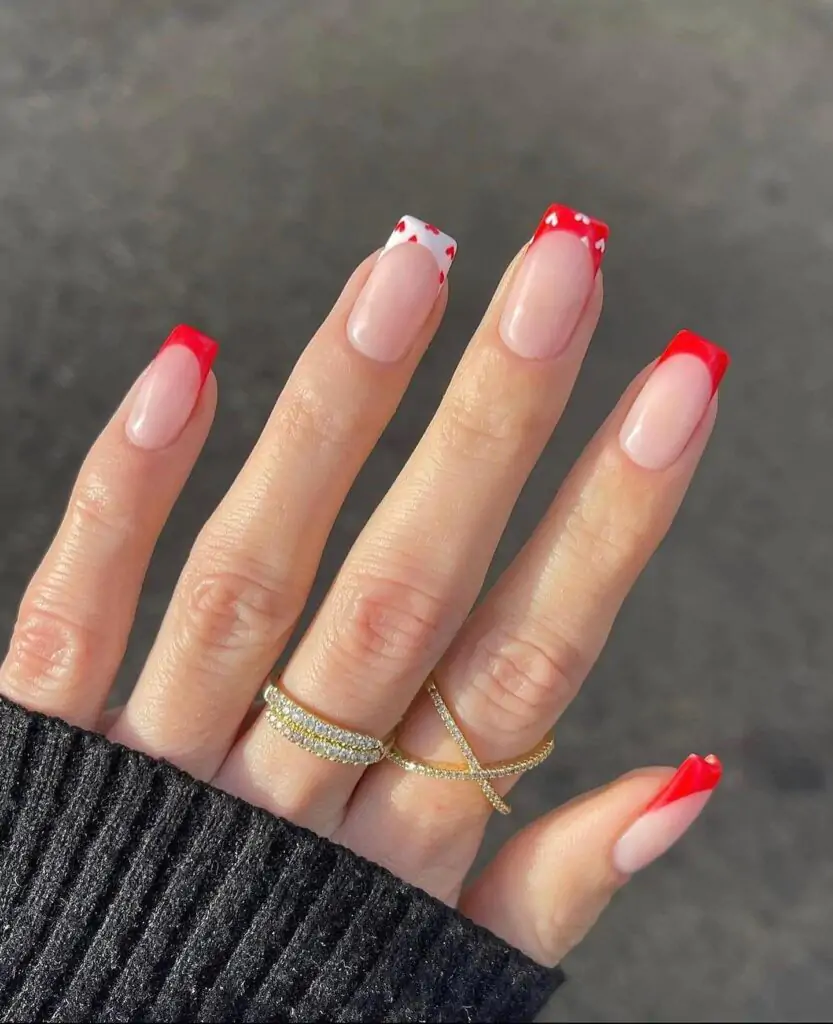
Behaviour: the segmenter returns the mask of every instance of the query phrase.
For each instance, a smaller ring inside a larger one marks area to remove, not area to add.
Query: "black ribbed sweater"
[[[529,1021],[562,980],[561,972],[546,970],[445,905],[341,847],[200,782],[173,767],[66,724],[0,700],[0,1021],[392,1021]]]

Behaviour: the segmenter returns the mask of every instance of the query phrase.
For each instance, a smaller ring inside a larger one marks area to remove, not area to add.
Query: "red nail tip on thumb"
[[[664,807],[680,799],[699,793],[713,790],[719,783],[723,770],[721,763],[717,757],[711,754],[705,757],[693,754],[687,757],[669,783],[663,788],[646,808],[646,812]]]

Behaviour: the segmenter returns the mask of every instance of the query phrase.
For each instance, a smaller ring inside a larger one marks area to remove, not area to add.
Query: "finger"
[[[74,487],[66,514],[55,538],[24,595],[8,653],[0,671],[0,694],[29,708],[91,729],[96,725],[123,656],[145,572],[159,534],[207,436],[216,406],[216,381],[209,371],[217,350],[216,342],[182,325],[174,330],[147,371],[141,376],[89,452]]]
[[[102,713],[99,720],[99,731],[106,734],[113,726],[123,711],[123,705],[106,708]],[[263,701],[255,701],[247,712],[240,726],[239,732],[241,733],[252,725],[256,717],[262,709],[263,705]]]
[[[252,454],[230,491],[202,530],[181,577],[154,647],[124,712],[111,731],[112,738],[172,762],[201,778],[210,777],[221,763],[258,688],[280,654],[304,606],[328,534],[351,483],[393,412],[444,311],[448,290],[440,280],[450,266],[455,242],[410,218],[402,218],[382,256],[369,256],[354,274],[337,303],[297,363]],[[403,244],[416,233],[425,244]]]
[[[568,706],[600,652],[623,601],[667,531],[689,485],[712,428],[716,409],[714,393],[728,358],[714,345],[686,333],[671,344],[661,362],[640,376],[574,467],[543,522],[507,572],[465,625],[434,674],[451,712],[481,763],[512,760],[534,748]],[[389,761],[370,773],[355,798],[342,840],[368,857],[381,860],[396,873],[439,895],[438,887],[461,882],[477,850],[491,807],[477,785],[408,774]],[[398,735],[396,746],[423,760],[460,763],[460,751],[425,694],[414,704]],[[412,843],[377,849],[404,821],[408,819]],[[495,781],[497,792],[507,792],[512,778]]]
[[[645,769],[624,777],[602,789],[586,795],[545,816],[509,841],[483,873],[464,891],[459,906],[464,914],[545,965],[555,965],[585,936],[617,890],[637,871],[651,864],[683,836],[703,810],[720,779],[722,768],[715,757],[700,758],[692,754],[674,774],[673,769]]]
[[[596,275],[601,252],[581,242],[603,241],[607,228],[561,207],[548,212],[534,241],[507,276],[463,358],[438,411],[409,462],[357,541],[314,623],[285,670],[282,683],[292,697],[321,716],[381,738],[397,724],[427,672],[447,646],[477,596],[496,545],[519,492],[566,404],[601,309],[601,281]],[[264,716],[224,769],[224,785],[245,797],[324,832],[339,820],[358,775],[356,768],[317,760],[276,733]]]

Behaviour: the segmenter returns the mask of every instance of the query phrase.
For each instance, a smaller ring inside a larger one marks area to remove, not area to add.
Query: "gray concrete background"
[[[551,1021],[833,1020],[833,810],[831,806],[833,533],[830,529],[833,347],[833,11],[829,4],[764,0],[616,2],[308,0],[304,2],[8,0],[0,4],[0,361],[2,627],[10,628],[17,598],[53,529],[76,467],[103,420],[172,324],[185,318],[223,340],[220,413],[205,454],[162,542],[150,576],[122,685],[136,672],[189,542],[246,455],[291,364],[352,266],[406,210],[440,223],[461,241],[448,316],[398,416],[372,459],[334,531],[318,593],[425,425],[503,266],[553,199],[586,208],[611,223],[606,312],[570,410],[520,502],[495,565],[505,565],[545,506],[569,463],[630,378],[684,324],[727,345],[734,355],[716,435],[677,525],[625,608],[606,653],[560,731],[559,755],[523,783],[512,825],[627,769],[714,748],[728,765],[724,788],[690,838],[626,890],[567,966],[573,979],[549,1012]]]

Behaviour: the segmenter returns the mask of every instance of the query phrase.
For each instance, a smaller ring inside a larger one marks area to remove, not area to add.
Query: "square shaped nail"
[[[649,470],[665,470],[681,456],[707,412],[730,361],[726,351],[690,331],[685,330],[678,333],[663,353],[634,402],[620,430],[620,442],[623,450],[635,464]]]
[[[455,240],[433,225],[406,215],[398,220],[358,298],[348,320],[347,336],[350,343],[367,357],[383,362],[394,362],[404,357],[410,350],[431,311],[436,304],[457,250]]]
[[[404,215],[397,223],[383,250],[385,252],[400,244],[420,244],[431,252],[437,262],[440,285],[446,280],[457,251],[457,244],[454,239],[431,224],[409,215]]]
[[[559,204],[552,204],[545,212],[532,239],[533,243],[545,234],[555,231],[564,231],[576,235],[589,250],[593,263],[594,272],[597,272],[605,253],[609,231],[607,224],[569,207]]]

